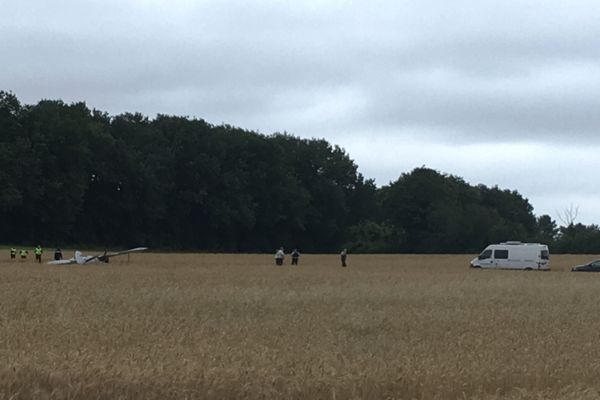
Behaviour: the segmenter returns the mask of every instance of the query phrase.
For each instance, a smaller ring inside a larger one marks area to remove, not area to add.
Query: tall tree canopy
[[[354,251],[377,252],[475,252],[489,243],[505,240],[537,240],[561,244],[560,249],[600,250],[596,226],[587,227],[576,225],[559,229],[549,216],[534,217],[532,205],[517,192],[483,185],[471,186],[462,179],[423,167],[401,175],[397,180],[381,188],[358,173],[356,164],[343,149],[322,139],[303,139],[286,134],[265,135],[225,125],[216,126],[199,119],[164,115],[151,119],[138,113],[111,116],[98,110],[90,110],[85,103],[66,104],[59,100],[44,100],[34,105],[22,105],[13,93],[0,92],[0,232],[0,242],[9,243],[82,244],[105,246],[144,245],[163,248],[221,251],[271,251],[278,246],[297,247],[305,251],[335,251],[344,246]],[[588,240],[589,245],[579,246],[580,240]]]

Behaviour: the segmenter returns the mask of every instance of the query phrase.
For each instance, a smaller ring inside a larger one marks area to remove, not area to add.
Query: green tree
[[[353,253],[388,253],[396,251],[397,248],[403,244],[404,238],[404,232],[398,232],[391,226],[385,223],[379,223],[371,221],[364,221],[352,226],[348,230],[349,241],[343,246]]]
[[[409,252],[453,252],[476,251],[487,243],[510,240],[527,240],[535,235],[536,223],[530,203],[515,191],[501,190],[496,187],[490,189],[482,185],[475,187],[469,185],[460,178],[450,175],[443,174],[428,168],[422,167],[400,176],[398,180],[382,189],[385,218],[395,229],[406,233],[406,242],[397,250]]]
[[[558,237],[555,245],[556,252],[561,253],[586,254],[598,254],[600,251],[600,228],[596,225],[591,225],[587,226],[580,223],[576,224],[572,223],[567,226],[560,227]]]
[[[536,219],[528,201],[515,191],[469,185],[460,178],[423,167],[401,175],[395,182],[380,188],[357,172],[357,166],[344,149],[321,139],[303,139],[286,134],[264,135],[226,125],[215,126],[199,119],[162,115],[151,119],[139,113],[125,113],[114,117],[98,110],[89,110],[84,103],[66,104],[59,100],[44,100],[34,105],[22,105],[14,94],[0,91],[0,219],[0,239],[6,241],[72,243],[112,246],[147,246],[224,251],[271,251],[278,246],[297,247],[304,251],[337,251],[345,243],[354,251],[455,252],[476,251],[488,243],[506,240],[549,240],[555,236],[560,249],[594,249],[597,228],[570,224],[557,233],[555,224],[547,215]]]
[[[542,215],[536,218],[536,242],[552,245],[559,231],[556,222],[548,215]]]

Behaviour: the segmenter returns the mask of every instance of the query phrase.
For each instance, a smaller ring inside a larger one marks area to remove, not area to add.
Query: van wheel
[[[532,271],[533,269],[529,267],[524,269],[526,270],[524,271]]]

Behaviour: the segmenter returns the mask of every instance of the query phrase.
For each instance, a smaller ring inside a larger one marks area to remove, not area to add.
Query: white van
[[[486,247],[479,256],[473,259],[470,263],[471,268],[487,268],[510,269],[537,270],[549,270],[549,250],[547,245],[536,243],[525,243],[510,241],[497,244],[493,244]]]

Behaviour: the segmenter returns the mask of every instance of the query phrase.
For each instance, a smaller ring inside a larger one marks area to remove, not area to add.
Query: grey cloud
[[[351,2],[343,0],[283,2],[278,1],[110,0],[74,1],[23,0],[4,4],[0,19],[0,53],[7,62],[0,63],[0,89],[11,89],[25,102],[35,102],[41,98],[61,98],[67,101],[87,100],[88,105],[112,112],[140,111],[151,116],[160,113],[196,116],[214,123],[224,122],[267,133],[285,130],[301,136],[321,136],[347,147],[368,176],[377,177],[380,183],[416,165],[429,164],[440,155],[425,151],[417,157],[407,156],[402,149],[404,141],[416,141],[421,144],[408,150],[425,149],[432,143],[443,143],[450,158],[439,168],[460,174],[475,166],[461,164],[465,144],[490,144],[490,153],[497,143],[600,146],[600,97],[600,3],[589,1],[545,0],[509,1],[444,1],[440,0]],[[518,181],[536,195],[549,185]],[[377,156],[393,150],[402,155],[391,154],[389,164]],[[543,166],[527,165],[528,170],[544,174]],[[576,189],[573,185],[554,185],[570,192]],[[484,171],[492,181],[497,175]]]
[[[600,100],[596,94],[600,88],[600,68],[589,81],[573,82],[573,86],[568,88],[557,86],[551,80],[537,84],[524,79],[516,83],[500,81],[494,85],[483,84],[478,86],[468,79],[452,74],[446,74],[441,80],[454,80],[454,84],[443,87],[435,86],[440,80],[435,78],[435,73],[425,77],[425,82],[415,82],[415,77],[407,76],[392,87],[384,89],[373,102],[369,113],[376,124],[382,124],[386,127],[408,127],[417,130],[428,127],[432,130],[452,132],[454,141],[458,132],[466,141],[500,139],[527,140],[535,137],[570,140],[574,137],[586,140],[596,140],[596,133],[600,128],[600,114],[596,113],[600,105]],[[578,72],[565,68],[565,75]]]

